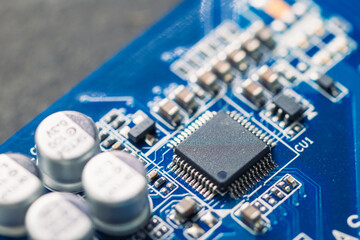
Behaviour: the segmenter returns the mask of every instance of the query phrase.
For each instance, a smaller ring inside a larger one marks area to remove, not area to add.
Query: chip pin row
[[[204,113],[197,119],[193,122],[187,127],[182,131],[175,137],[171,140],[169,142],[168,147],[172,148],[178,145],[193,133],[208,121],[217,113],[214,112],[207,111]]]
[[[175,155],[171,164],[167,167],[171,169],[176,172],[175,173],[202,195],[208,200],[212,199],[215,195],[214,192],[216,191],[217,187],[217,186],[208,179],[193,168],[187,163]]]
[[[242,195],[256,184],[261,181],[262,178],[274,169],[277,165],[271,158],[271,154],[269,152],[269,154],[265,156],[262,160],[253,166],[244,174],[238,179],[234,181],[231,185],[229,190],[230,190],[232,196],[236,198],[238,198],[242,196]]]
[[[276,142],[265,133],[263,133],[261,129],[260,129],[254,125],[247,119],[239,113],[235,112],[237,111],[233,111],[231,112],[227,112],[229,115],[231,117],[236,121],[261,140],[267,144],[273,147],[276,145]]]

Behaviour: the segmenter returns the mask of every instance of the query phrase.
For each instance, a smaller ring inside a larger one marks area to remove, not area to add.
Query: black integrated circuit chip
[[[227,191],[232,183],[245,174],[250,175],[246,173],[258,163],[271,154],[271,150],[268,144],[261,140],[247,129],[223,111],[219,111],[217,114],[191,135],[178,145],[175,149],[175,154],[193,167],[197,171],[207,177],[213,183],[217,186],[218,191],[223,192]],[[270,163],[267,170],[273,167]]]
[[[290,121],[294,121],[295,120],[301,116],[304,110],[303,106],[299,103],[293,98],[283,94],[284,93],[280,93],[274,98],[273,103],[275,104],[276,108],[277,109],[281,109],[283,113],[283,115],[287,115],[289,117],[287,117]]]
[[[151,119],[147,117],[141,122],[142,123],[137,124],[132,128],[130,130],[128,134],[130,139],[134,142],[137,143],[144,139],[146,135],[146,134],[155,132],[155,122]]]

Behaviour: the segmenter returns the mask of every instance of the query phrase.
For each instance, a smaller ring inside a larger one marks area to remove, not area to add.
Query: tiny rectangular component
[[[111,149],[114,150],[122,150],[123,149],[123,145],[119,142],[115,142],[112,146]]]
[[[263,195],[262,198],[267,201],[272,197],[267,193]]]
[[[119,132],[121,133],[119,134],[121,134],[127,138],[128,138],[128,132],[130,131],[130,127],[128,126],[123,126],[125,127],[121,128]]]
[[[287,120],[293,121],[300,117],[302,114],[304,109],[303,108],[301,104],[299,103],[293,98],[283,94],[284,93],[280,93],[273,98],[273,102],[275,105],[278,112],[280,111],[283,112],[279,115],[284,115],[284,119],[289,119]]]
[[[264,26],[264,27],[257,31],[256,33],[256,37],[266,46],[271,49],[274,49],[275,47],[275,40],[274,42],[272,31],[271,32],[270,28]]]
[[[163,99],[159,104],[160,109],[160,113],[165,119],[171,123],[171,124],[176,126],[180,124],[181,120],[182,119],[180,114],[179,113],[179,108],[177,104],[176,106],[176,103],[166,98],[167,99]]]
[[[280,82],[279,81],[279,75],[271,70],[268,66],[264,65],[258,71],[261,83],[268,89],[272,92],[274,93],[278,93],[282,88],[282,86]]]
[[[154,186],[157,188],[159,188],[164,185],[167,181],[168,180],[164,177],[161,177],[155,181]]]
[[[202,217],[201,215],[200,221],[204,222],[209,228],[213,227],[218,221],[218,218],[213,215],[209,210],[207,213],[205,213]]]
[[[148,117],[146,117],[139,123],[132,127],[128,133],[129,138],[134,142],[137,143],[145,139],[146,135],[150,133],[154,133],[155,131],[155,122],[151,119]]]
[[[274,198],[270,198],[268,202],[271,206],[274,206],[277,202]]]
[[[290,14],[291,14],[291,9],[288,3],[283,0],[270,0],[268,1],[267,1],[264,11],[272,17],[276,19],[281,19],[285,17],[285,15]]]
[[[104,141],[109,135],[109,133],[105,131],[101,131],[99,135],[100,139],[100,142]]]
[[[241,207],[238,214],[241,218],[243,222],[256,232],[257,232],[261,231],[264,227],[264,222],[261,218],[261,212],[256,207],[252,206],[249,202],[245,202]]]
[[[198,225],[199,224],[193,223],[191,226],[191,227],[186,228],[185,233],[189,235],[191,237],[196,239],[202,236],[205,232],[205,230]]]
[[[203,99],[205,98],[205,93],[204,89],[197,85],[195,85],[194,87],[193,85],[193,90],[195,94],[198,98]]]
[[[183,85],[179,85],[174,91],[175,95],[175,99],[177,103],[191,113],[192,113],[196,110],[197,106],[196,102],[195,101],[195,94],[188,89]]]
[[[223,60],[219,60],[216,64],[213,65],[213,69],[214,71],[224,82],[229,83],[232,81],[233,77],[232,73],[231,72],[231,66],[229,62]]]
[[[244,203],[241,208],[240,210],[241,216],[243,221],[251,225],[254,225],[261,217],[261,212],[256,208],[250,204],[248,203]]]
[[[111,125],[112,125],[113,128],[116,129],[120,128],[125,122],[125,120],[121,118],[117,118],[119,119],[114,120]]]
[[[284,194],[276,188],[275,187],[270,190],[271,194],[275,196],[280,199],[282,199],[284,196]]]
[[[290,174],[290,176],[286,177],[285,181],[293,188],[295,188],[298,184],[294,177],[293,178]]]
[[[110,114],[105,117],[105,121],[108,123],[110,123],[118,117],[119,116],[115,113],[112,113]]]
[[[328,75],[325,74],[323,75],[316,80],[317,84],[324,90],[332,96],[334,97],[338,95],[339,95],[339,91],[336,87],[335,85],[335,81]]]
[[[153,182],[154,181],[158,178],[159,175],[157,170],[155,169],[153,170],[149,173],[147,174],[147,178],[149,182]]]
[[[333,79],[330,76],[326,75],[322,75],[317,81],[318,85],[322,88],[327,91],[327,92],[331,90],[331,87],[333,87],[335,83]]]
[[[279,187],[287,193],[290,193],[292,189],[290,186],[291,185],[289,185],[283,181],[281,181],[278,183],[278,187]]]
[[[244,50],[240,50],[234,49],[228,56],[228,58],[234,67],[236,67],[239,71],[244,72],[248,69],[248,65],[246,62],[246,53]]]
[[[176,214],[180,216],[180,218],[186,220],[196,214],[198,207],[198,205],[196,201],[192,198],[188,196],[183,199],[177,204],[176,203],[175,208]]]
[[[261,51],[260,50],[260,42],[259,40],[255,38],[250,38],[252,39],[249,39],[242,44],[242,48],[247,52],[248,52],[251,57],[256,61],[258,61],[261,59],[262,55]]]
[[[152,146],[156,143],[158,139],[154,136],[150,134],[146,134],[145,139],[144,141],[146,141],[144,142],[150,146]]]
[[[112,146],[116,141],[114,138],[110,138],[108,139],[101,144],[107,149],[111,148]]]
[[[242,85],[243,89],[243,92],[246,98],[247,98],[257,106],[259,107],[263,106],[266,100],[266,98],[263,92],[263,88],[259,84],[255,82],[250,79],[248,79],[244,81]]]
[[[219,87],[217,83],[217,76],[213,73],[209,71],[207,71],[199,75],[198,80],[198,82],[200,85],[202,87],[213,94],[215,94],[219,91]]]
[[[164,187],[160,189],[160,193],[164,195],[167,195],[169,192],[170,191],[166,188]]]
[[[170,189],[171,190],[175,188],[175,185],[172,183],[170,182],[166,184],[166,187]]]

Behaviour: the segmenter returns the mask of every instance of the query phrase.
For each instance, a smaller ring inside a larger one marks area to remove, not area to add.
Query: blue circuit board
[[[1,153],[18,152],[27,155],[36,161],[35,131],[40,122],[50,114],[63,110],[75,110],[90,116],[101,130],[109,133],[109,137],[142,160],[148,173],[155,169],[174,186],[170,189],[158,189],[152,183],[148,184],[153,210],[152,215],[169,229],[159,237],[155,234],[156,229],[142,230],[136,237],[147,239],[325,239],[358,239],[360,235],[360,110],[360,53],[357,46],[360,41],[360,19],[357,12],[360,7],[360,2],[355,0],[342,2],[319,0],[315,3],[307,0],[297,1],[290,0],[236,1],[205,0],[201,1],[184,1],[170,13],[98,69],[3,144],[0,148]],[[272,147],[272,158],[278,166],[242,194],[221,194],[205,191],[191,185],[174,161],[174,148],[221,110],[226,111],[259,137],[265,138]],[[229,81],[219,78],[215,84],[209,85],[206,79],[201,84],[200,75],[212,70],[218,61],[228,61],[230,52],[237,48],[237,44],[244,46],[248,40],[260,39],[260,47],[254,49],[250,43],[246,50],[245,71],[238,65],[238,70],[232,64]],[[127,133],[134,124],[133,115],[140,110],[156,122],[156,134],[145,142],[135,143],[129,139]],[[173,218],[174,206],[186,196],[191,196],[201,208],[195,217],[185,224],[178,224]],[[240,217],[239,212],[246,202],[260,211],[264,228],[259,232]],[[182,84],[195,95],[196,110],[191,114],[177,103],[175,91]],[[178,121],[168,120],[160,108],[165,104],[163,99],[176,104]],[[113,113],[124,118],[125,124],[118,129],[104,120]],[[281,114],[290,102],[301,107],[302,111],[289,118]],[[274,43],[261,38],[258,34],[259,29],[269,29]],[[217,219],[210,226],[200,218],[208,211]],[[265,72],[276,76],[280,87],[269,82]],[[188,228],[197,223],[199,233],[196,237]],[[278,93],[287,97],[285,101],[275,100]],[[253,88],[261,89],[262,96],[257,95]],[[108,151],[103,140],[101,147],[102,151]],[[326,85],[330,79],[331,87]]]

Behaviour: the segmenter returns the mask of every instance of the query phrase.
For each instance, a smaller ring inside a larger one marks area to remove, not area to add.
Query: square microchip
[[[219,111],[218,113],[200,128],[187,138],[175,148],[175,154],[187,162],[194,168],[205,176],[216,185],[221,192],[225,191],[233,181],[237,179],[251,167],[270,153],[270,147],[223,111]]]

